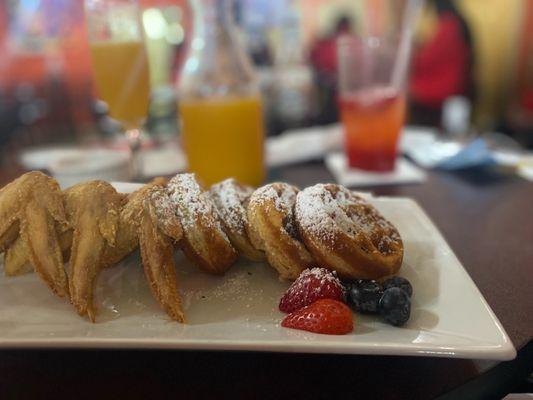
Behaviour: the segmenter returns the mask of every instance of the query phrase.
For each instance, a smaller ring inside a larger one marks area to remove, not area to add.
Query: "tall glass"
[[[410,53],[413,25],[422,0],[366,0],[361,2],[362,8],[361,28],[359,36],[347,35],[338,38],[339,98],[340,114],[344,130],[345,150],[349,166],[372,171],[389,171],[394,169],[400,132],[404,124],[406,103],[405,94],[405,84]]]
[[[150,93],[148,61],[144,44],[138,4],[137,0],[85,0],[85,12],[92,62],[94,79],[99,97],[107,103],[110,115],[123,124],[133,155],[135,164],[135,156],[139,146],[140,128],[147,113]]]
[[[194,29],[187,58],[178,82],[178,107],[182,125],[183,141],[189,169],[197,174],[205,184],[211,184],[232,176],[242,183],[253,185],[261,184],[265,176],[263,152],[264,133],[261,97],[250,62],[236,35],[232,14],[233,0],[190,0],[194,15]]]

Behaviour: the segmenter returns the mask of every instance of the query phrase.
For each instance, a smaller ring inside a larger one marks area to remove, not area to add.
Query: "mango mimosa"
[[[144,45],[142,41],[97,41],[90,43],[94,76],[100,98],[108,104],[111,116],[125,124],[127,128],[137,127],[140,121],[146,116],[148,107],[150,91],[148,62]]]

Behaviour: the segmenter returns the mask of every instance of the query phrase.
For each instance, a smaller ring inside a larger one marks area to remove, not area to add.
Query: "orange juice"
[[[405,105],[405,100],[404,96],[389,88],[371,88],[348,94],[342,95],[339,100],[340,112],[344,130],[345,150],[348,160],[349,166],[374,171],[389,171],[394,169],[400,132],[404,123]]]
[[[143,42],[139,41],[111,41],[109,42],[94,42],[90,44],[94,77],[100,98],[108,104],[111,116],[130,127],[137,127],[140,122],[147,114],[150,91],[148,62]]]
[[[188,160],[189,170],[196,173],[205,184],[209,185],[230,177],[235,177],[240,183],[258,186],[263,182],[265,175],[263,152],[264,135],[261,102],[260,97],[238,97],[234,96],[216,99],[184,100],[179,103],[179,111],[181,116],[184,145]]]

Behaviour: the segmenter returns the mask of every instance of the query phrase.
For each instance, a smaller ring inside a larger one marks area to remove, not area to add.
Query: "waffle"
[[[247,207],[253,188],[238,184],[233,177],[212,186],[210,192],[212,198],[216,206],[221,223],[231,242],[237,251],[250,260],[255,261],[261,261],[265,260],[265,256],[264,252],[255,248],[252,244],[248,236],[248,232],[250,228],[247,213]]]
[[[248,205],[248,217],[250,224],[250,238],[255,247],[265,251],[268,261],[279,273],[282,280],[295,280],[303,270],[316,265],[315,261],[299,238],[295,223],[293,211],[298,188],[285,183],[273,183],[257,189],[252,195]]]
[[[360,197],[340,185],[330,184],[318,184],[304,190],[297,195],[295,208],[296,222],[299,233],[303,241],[320,265],[335,271],[341,276],[346,278],[367,279],[377,279],[396,273],[401,265],[403,257],[403,244],[399,234],[395,227],[389,222],[370,204]]]
[[[193,174],[178,174],[169,181],[167,188],[169,195],[176,207],[176,213],[181,222],[184,234],[181,244],[184,253],[193,263],[206,272],[217,274],[224,273],[237,259],[238,253],[231,244],[219,221],[213,202],[208,193],[200,185]]]

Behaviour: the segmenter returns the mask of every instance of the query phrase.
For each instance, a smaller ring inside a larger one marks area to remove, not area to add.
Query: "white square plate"
[[[371,202],[398,227],[405,244],[405,259],[400,273],[412,282],[414,293],[411,319],[403,328],[396,328],[383,323],[376,317],[355,315],[355,332],[342,336],[322,335],[282,328],[279,324],[284,315],[277,308],[278,302],[288,284],[279,282],[275,270],[265,264],[240,261],[223,277],[211,276],[196,270],[178,251],[175,259],[188,324],[184,325],[170,321],[152,298],[141,267],[138,253],[134,253],[119,265],[102,272],[97,287],[98,316],[95,325],[79,317],[67,302],[52,295],[35,274],[11,278],[0,276],[0,347],[73,348],[141,348],[241,350],[322,353],[409,355],[508,360],[515,357],[515,350],[501,325],[460,263],[431,221],[414,201],[403,198],[370,198]],[[116,184],[118,191],[131,191],[137,186],[130,184]]]

